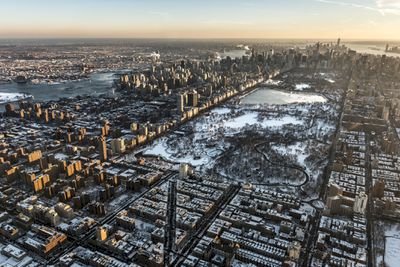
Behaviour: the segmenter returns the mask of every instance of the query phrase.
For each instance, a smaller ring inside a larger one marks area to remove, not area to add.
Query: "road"
[[[349,76],[346,88],[342,97],[340,104],[340,112],[339,110],[340,117],[337,124],[334,136],[329,152],[329,161],[324,171],[324,180],[320,190],[319,199],[324,200],[326,196],[330,176],[330,172],[329,168],[333,163],[335,159],[336,153],[336,147],[337,141],[340,135],[340,129],[344,113],[344,108],[347,97],[348,90],[353,76],[353,72],[351,69]],[[317,238],[319,225],[322,216],[322,212],[317,209],[317,213],[314,219],[314,227],[309,228],[309,239],[304,253],[306,259],[303,263],[303,267],[310,266],[312,258],[315,242]]]

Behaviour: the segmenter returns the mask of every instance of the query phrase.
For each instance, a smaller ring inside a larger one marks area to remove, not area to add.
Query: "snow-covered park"
[[[257,133],[267,140],[268,136],[272,134],[292,135],[302,140],[292,145],[286,146],[274,145],[277,154],[293,159],[293,162],[309,171],[311,177],[317,178],[322,173],[323,165],[313,165],[309,155],[319,150],[325,153],[325,146],[328,147],[329,143],[328,137],[332,135],[335,129],[336,109],[327,102],[317,102],[315,103],[297,103],[281,105],[265,105],[235,104],[229,103],[214,109],[208,113],[202,115],[188,123],[179,130],[157,140],[143,150],[143,155],[159,157],[167,161],[177,163],[188,163],[195,167],[197,171],[204,172],[215,171],[215,167],[228,152],[238,146],[237,137],[252,133]],[[227,174],[224,170],[217,169],[221,175]],[[315,144],[306,139],[317,139]],[[233,179],[239,179],[240,173]],[[257,157],[263,157],[258,152]],[[299,177],[300,181],[305,179]]]

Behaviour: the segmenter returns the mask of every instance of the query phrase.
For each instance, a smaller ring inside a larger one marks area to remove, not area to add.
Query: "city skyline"
[[[104,0],[98,1],[55,1],[43,0],[35,1],[18,0],[1,2],[3,14],[0,18],[0,38],[143,38],[259,38],[284,39],[288,38],[299,39],[330,39],[340,37],[344,39],[383,40],[399,40],[400,32],[400,0],[355,0],[347,1],[325,0],[284,0],[279,2],[266,0],[241,1],[237,0],[231,1],[222,0],[215,3],[208,0],[199,2],[195,1],[186,2],[181,0],[168,1],[129,1],[125,0],[109,1]]]

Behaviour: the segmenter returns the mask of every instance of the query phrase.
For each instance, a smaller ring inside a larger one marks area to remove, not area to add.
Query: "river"
[[[24,84],[12,83],[0,84],[0,93],[28,94],[33,96],[35,101],[44,101],[55,100],[64,97],[74,97],[78,95],[86,95],[84,94],[97,95],[107,93],[112,93],[113,81],[116,77],[113,71],[109,73],[97,73],[90,75],[89,79],[74,81],[68,81],[64,83],[50,84],[32,84],[28,83]]]

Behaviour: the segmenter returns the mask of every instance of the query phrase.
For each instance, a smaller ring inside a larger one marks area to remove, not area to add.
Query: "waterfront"
[[[44,101],[55,100],[66,97],[74,97],[78,95],[96,95],[112,93],[113,82],[116,77],[114,72],[109,72],[105,73],[97,73],[90,75],[89,79],[74,81],[68,81],[64,83],[46,84],[32,84],[28,83],[24,84],[12,83],[0,84],[0,93],[4,93],[25,94],[32,95],[35,101]]]
[[[400,55],[400,54],[395,53],[391,52],[385,52],[386,44],[394,45],[398,45],[398,43],[396,42],[385,41],[381,41],[379,42],[345,42],[345,45],[351,49],[356,51],[361,54],[383,55],[386,54],[384,55],[395,57],[399,57]]]

